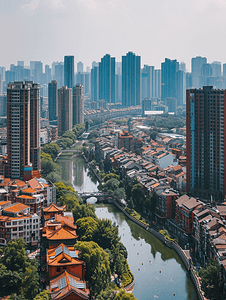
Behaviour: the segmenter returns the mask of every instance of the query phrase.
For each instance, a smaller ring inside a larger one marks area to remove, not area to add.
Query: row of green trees
[[[61,137],[57,142],[57,143],[60,147],[64,149],[68,149],[74,144],[76,140],[85,130],[85,124],[77,124],[71,129],[73,130],[67,130]]]
[[[105,174],[104,171],[100,172],[103,180],[102,181],[98,188],[103,191],[108,193],[111,196],[116,199],[124,199],[126,202],[128,207],[132,210],[134,209],[144,216],[146,218],[152,220],[152,215],[155,210],[158,197],[158,195],[154,192],[148,197],[142,185],[136,178],[128,179],[130,178],[122,178],[122,174],[119,173],[119,171],[111,168],[111,173]],[[106,164],[104,161],[104,165]]]

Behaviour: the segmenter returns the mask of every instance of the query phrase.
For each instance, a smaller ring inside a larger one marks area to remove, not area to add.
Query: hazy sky
[[[92,60],[100,61],[101,57],[107,53],[116,57],[117,61],[121,61],[121,57],[131,50],[142,57],[142,64],[148,64],[160,68],[161,63],[166,58],[175,59],[186,62],[189,71],[191,58],[199,55],[207,57],[208,62],[217,61],[226,62],[226,0],[88,0],[0,0],[0,65],[8,68],[10,63],[16,64],[18,60],[24,60],[27,66],[30,60],[41,60],[45,64],[50,64],[54,61],[63,61],[64,55],[75,55],[75,62],[83,61],[85,66],[91,66]]]

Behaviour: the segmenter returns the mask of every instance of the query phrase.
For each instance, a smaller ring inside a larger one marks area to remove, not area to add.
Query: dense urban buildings
[[[204,86],[203,89],[193,89],[187,90],[186,106],[187,114],[187,123],[186,127],[187,133],[187,149],[186,153],[187,157],[187,191],[204,199],[212,199],[217,201],[225,199],[226,185],[226,171],[225,167],[226,161],[226,157],[225,153],[226,149],[226,128],[225,124],[226,100],[226,90],[216,90],[209,86]]]

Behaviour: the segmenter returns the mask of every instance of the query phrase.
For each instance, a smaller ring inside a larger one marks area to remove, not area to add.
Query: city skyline
[[[39,0],[15,0],[7,1],[0,0],[1,37],[0,64],[9,67],[10,63],[14,63],[18,60],[24,60],[27,66],[29,60],[42,60],[45,64],[49,64],[53,61],[61,61],[64,55],[75,55],[75,62],[82,61],[85,67],[90,66],[93,61],[108,53],[119,61],[122,56],[130,50],[142,57],[142,64],[154,65],[158,70],[165,57],[185,62],[190,71],[190,58],[197,56],[205,56],[211,63],[215,60],[225,63],[224,44],[216,50],[216,44],[224,34],[225,22],[226,2],[221,0],[216,1],[210,0],[187,1],[183,0],[158,1],[143,0],[142,5],[136,0],[131,1],[125,0],[106,1],[98,0],[73,1],[51,0],[47,1]],[[17,34],[14,30],[16,24],[18,31],[24,34]],[[76,39],[72,39],[72,32],[76,33]],[[208,42],[211,36],[211,43]]]

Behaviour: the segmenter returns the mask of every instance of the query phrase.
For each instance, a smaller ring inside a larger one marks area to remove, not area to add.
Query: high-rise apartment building
[[[60,89],[58,89],[58,135],[61,136],[65,131],[73,129],[72,128],[72,89],[67,87],[68,86],[64,86]]]
[[[142,85],[142,100],[145,99],[150,99],[151,97],[155,97],[155,68],[152,66],[144,65],[144,67],[141,72],[142,76],[141,74],[142,81],[141,79]]]
[[[32,79],[33,81],[38,83],[41,84],[42,84],[43,74],[43,63],[40,61],[30,61],[30,68]]]
[[[38,175],[41,168],[40,159],[39,123],[40,115],[39,117],[40,106],[39,108],[40,89],[39,85],[29,81],[25,82],[13,82],[8,85],[7,92],[7,142],[8,164],[8,176],[11,178],[26,180],[30,179],[32,176],[32,171]]]
[[[221,75],[221,62],[217,61],[215,61],[211,63],[212,73],[213,76],[217,76],[220,77]]]
[[[58,84],[56,80],[52,80],[48,85],[48,103],[49,119],[50,121],[55,120],[57,119],[58,113]]]
[[[91,70],[91,100],[97,102],[99,98],[99,67],[97,66],[98,65],[92,64],[93,66]]]
[[[111,55],[107,54],[101,59],[101,61],[99,64],[99,100],[105,100],[105,102],[110,103],[115,103],[115,58],[110,56]]]
[[[186,152],[187,160],[187,191],[192,193],[194,195],[205,199],[222,200],[225,198],[226,188],[226,119],[226,90],[215,90],[210,86],[204,86],[203,89],[191,89],[186,91],[187,120],[186,129],[187,133],[186,142],[187,148]]]
[[[183,106],[185,102],[186,98],[186,75],[184,71],[183,70],[179,70],[179,63],[175,60],[171,60],[166,58],[165,60],[166,61],[161,64],[161,99],[166,105],[166,98],[176,99],[177,106]],[[168,99],[168,103],[171,107],[170,100]],[[173,105],[174,107],[175,102],[173,99],[174,103],[172,105]]]
[[[37,178],[40,174],[41,170],[41,161],[40,157],[41,153],[40,142],[40,88],[38,84],[34,84],[33,82],[28,82],[26,83],[30,85],[30,161],[31,159],[33,174],[35,171]]]
[[[65,56],[64,59],[64,86],[67,86],[69,88],[73,88],[74,84],[74,56]]]
[[[83,91],[83,87],[81,84],[77,84],[73,89],[73,126],[77,124],[81,124],[84,123],[84,102]]]
[[[77,64],[77,73],[82,72],[83,72],[83,64],[80,60]]]
[[[0,73],[0,95],[3,94],[3,83],[2,76]]]
[[[155,97],[157,98],[161,98],[161,70],[157,69],[155,71]]]
[[[179,70],[179,62],[176,61],[178,60],[171,60],[167,58],[166,57],[165,62],[164,61],[161,65],[161,85],[162,83],[161,90],[161,98],[164,103],[165,103],[165,99],[169,97],[176,98],[177,100],[177,73]]]
[[[140,80],[141,74],[141,57],[136,55],[132,52],[127,52],[126,56],[122,56],[122,105],[125,107],[135,106],[141,104],[141,88],[140,84],[141,78]]]
[[[54,67],[52,78],[58,82],[58,88],[61,88],[64,84],[64,63],[62,62],[57,63],[59,62],[55,63],[54,62],[53,69]]]
[[[201,73],[202,66],[207,63],[207,58],[205,57],[197,56],[194,58],[192,58],[191,63],[192,82],[192,87],[195,88],[199,88],[201,87],[200,82],[200,78],[202,74]]]

